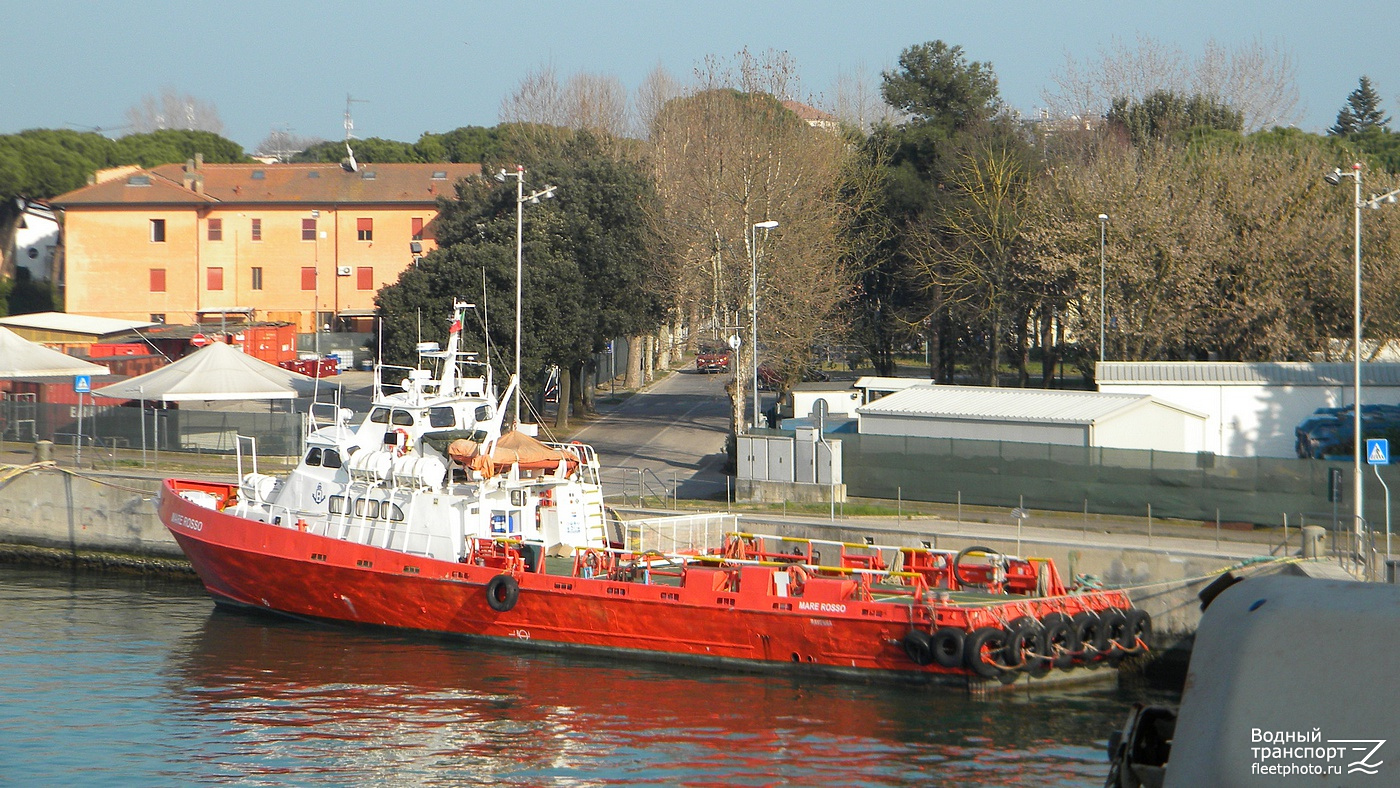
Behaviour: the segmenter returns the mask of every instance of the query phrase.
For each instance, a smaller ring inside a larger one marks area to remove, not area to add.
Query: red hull
[[[485,587],[502,569],[424,558],[240,518],[191,503],[177,494],[177,489],[226,489],[222,486],[166,480],[159,513],[211,594],[235,603],[300,617],[494,639],[535,647],[627,652],[639,657],[746,663],[749,668],[804,666],[838,673],[896,674],[900,677],[966,683],[971,676],[966,669],[913,664],[901,644],[912,626],[979,626],[1042,612],[1043,601],[1012,601],[979,608],[840,599],[841,579],[809,579],[804,598],[775,596],[767,566],[741,568],[736,590],[706,580],[724,573],[699,566],[690,570],[682,587],[524,572],[516,574],[519,601],[502,613],[489,605]],[[1092,607],[1127,607],[1127,596],[1113,592],[1093,597]]]

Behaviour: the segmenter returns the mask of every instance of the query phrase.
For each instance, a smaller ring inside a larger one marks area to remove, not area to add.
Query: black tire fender
[[[916,665],[925,666],[932,664],[934,660],[934,654],[931,644],[931,639],[928,634],[916,629],[911,629],[903,639],[903,647],[906,654]]]
[[[941,666],[947,668],[957,668],[962,666],[964,661],[965,633],[962,629],[954,627],[942,627],[934,632],[931,638],[931,645],[934,661]]]
[[[1107,649],[1107,641],[1106,630],[1098,614],[1090,611],[1084,611],[1075,615],[1072,620],[1072,626],[1083,653],[1077,659],[1078,664],[1096,664]]]
[[[1152,620],[1150,614],[1141,609],[1131,608],[1124,613],[1125,621],[1118,643],[1126,654],[1139,654],[1144,652],[1149,648],[1152,637]]]
[[[1082,645],[1078,637],[1078,633],[1070,617],[1062,613],[1052,612],[1042,619],[1045,653],[1050,659],[1053,667],[1063,670],[1070,670],[1073,666],[1076,654],[1081,651]]]
[[[492,609],[498,612],[508,612],[517,604],[519,593],[519,585],[515,578],[508,574],[502,574],[492,578],[485,587],[485,592],[488,604]]]
[[[1000,627],[984,627],[973,631],[964,641],[964,663],[966,667],[980,677],[990,679],[999,677],[1007,671],[1005,666],[999,663],[1008,641],[1008,633]]]
[[[1008,641],[1001,660],[1008,667],[1030,671],[1037,669],[1044,660],[1037,656],[1026,656],[1028,651],[1035,655],[1042,655],[1046,653],[1043,640],[1043,629],[1039,621],[1028,615],[1013,620],[1008,627]]]

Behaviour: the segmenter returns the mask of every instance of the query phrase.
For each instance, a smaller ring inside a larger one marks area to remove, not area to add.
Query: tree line
[[[1321,174],[1360,161],[1369,191],[1392,189],[1400,157],[1376,88],[1364,76],[1325,136],[1289,128],[1297,102],[1291,58],[1257,43],[1232,50],[1210,46],[1198,62],[1143,39],[1102,53],[1097,63],[1066,63],[1043,116],[1024,118],[1002,102],[994,69],[942,40],[910,46],[875,83],[853,76],[827,102],[802,92],[797,64],[784,53],[750,53],[703,61],[687,84],[655,70],[630,100],[614,78],[583,74],[563,79],[549,67],[530,73],[502,104],[500,125],[424,134],[413,144],[375,138],[350,141],[360,162],[480,161],[485,176],[460,183],[435,224],[438,248],[378,295],[387,357],[406,362],[417,340],[441,338],[452,297],[469,297],[480,305],[479,339],[502,361],[514,351],[515,184],[488,175],[525,166],[528,190],[557,185],[558,199],[523,206],[524,364],[529,390],[539,393],[547,367],[564,370],[563,400],[586,409],[588,365],[611,337],[626,336],[649,351],[626,372],[633,378],[677,358],[684,341],[740,336],[740,380],[760,361],[774,368],[786,387],[801,379],[816,346],[840,346],[882,375],[925,364],[931,380],[1020,385],[1084,385],[1097,358],[1283,360],[1344,357],[1351,318],[1351,191],[1326,186]],[[74,187],[75,151],[90,165],[184,160],[194,149],[136,155],[127,142],[71,132],[27,132],[0,138],[0,194],[46,195]],[[1395,211],[1380,210],[1365,216],[1366,335],[1381,342],[1400,335]],[[293,161],[340,161],[345,142],[306,144]],[[794,113],[794,99],[828,108],[818,123]],[[239,160],[235,145],[222,160],[207,139],[206,161]],[[757,307],[759,360],[747,328]],[[735,414],[744,412],[744,387],[735,388]],[[24,154],[5,156],[23,136]]]

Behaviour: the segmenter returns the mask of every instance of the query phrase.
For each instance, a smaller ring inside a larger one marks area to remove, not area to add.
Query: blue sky
[[[0,134],[36,127],[119,126],[127,108],[168,86],[216,105],[225,124],[225,135],[251,149],[277,125],[301,135],[339,138],[347,93],[365,102],[353,106],[357,135],[414,141],[423,132],[497,123],[500,104],[528,72],[550,61],[563,76],[580,70],[616,76],[632,91],[658,63],[683,80],[706,55],[731,56],[741,48],[786,50],[795,59],[805,93],[827,93],[840,73],[861,69],[872,75],[891,67],[906,46],[936,39],[962,46],[970,59],[993,63],[1005,101],[1026,113],[1034,109],[1068,53],[1082,62],[1094,60],[1102,48],[1143,33],[1195,56],[1210,37],[1228,47],[1260,38],[1291,53],[1296,62],[1304,130],[1324,131],[1363,72],[1373,78],[1388,112],[1400,119],[1400,4],[1389,2],[1355,6],[1310,0],[1283,0],[1274,4],[1192,0],[1171,3],[1115,2],[808,2],[717,1],[684,3],[593,0],[586,2],[349,2],[326,4],[286,0],[279,2],[81,2],[11,3],[0,22]]]

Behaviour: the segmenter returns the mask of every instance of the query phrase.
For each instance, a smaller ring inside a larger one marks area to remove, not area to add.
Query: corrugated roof
[[[1351,362],[1329,363],[1295,362],[1106,362],[1096,365],[1096,379],[1101,384],[1235,385],[1351,386],[1355,367]],[[1400,386],[1400,363],[1362,363],[1362,385]]]
[[[896,392],[857,409],[858,414],[958,418],[1000,421],[1031,421],[1049,423],[1091,424],[1126,410],[1154,401],[1150,395],[1034,389],[1009,389],[965,386],[923,385]],[[1195,415],[1201,415],[1167,403],[1160,404]]]
[[[329,204],[434,203],[439,196],[455,196],[454,183],[461,178],[480,174],[480,164],[425,163],[362,164],[355,173],[335,164],[201,164],[192,174],[203,176],[202,195],[185,186],[186,169],[184,164],[167,164],[116,179],[90,185],[52,199],[51,203],[62,207],[88,205],[181,204],[219,203],[236,204],[296,203]]]

